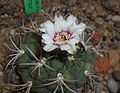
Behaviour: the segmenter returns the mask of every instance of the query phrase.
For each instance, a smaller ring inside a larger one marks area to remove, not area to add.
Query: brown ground
[[[44,5],[43,6],[44,11],[52,16],[55,14],[55,13],[64,15],[69,14],[74,14],[78,19],[83,21],[84,22],[89,26],[92,27],[91,30],[100,32],[104,38],[103,43],[110,47],[108,48],[115,49],[120,53],[120,4],[120,0],[43,0]],[[3,83],[3,75],[4,69],[3,71],[7,58],[7,56],[6,56],[9,52],[4,45],[5,43],[9,43],[9,36],[14,36],[18,31],[19,33],[19,28],[21,25],[23,18],[24,20],[25,26],[31,27],[30,24],[29,16],[23,14],[23,7],[22,3],[18,0],[0,0],[0,90],[4,85],[6,83]],[[47,16],[43,15],[41,12],[37,15],[34,15],[30,16],[34,19],[35,16],[37,23],[39,23],[46,19]],[[118,77],[120,76],[120,66],[118,66],[114,69],[119,70]],[[106,91],[101,93],[110,93]],[[115,16],[119,16],[119,17],[116,18]],[[7,93],[9,92],[5,92],[3,93]]]

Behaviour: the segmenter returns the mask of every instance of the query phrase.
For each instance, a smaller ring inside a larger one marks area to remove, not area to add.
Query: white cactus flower
[[[63,51],[64,50],[70,53],[71,54],[77,53],[76,52],[76,48],[75,44],[79,43],[81,39],[80,36],[80,34],[81,36],[86,27],[87,26],[83,23],[78,24],[76,23],[77,19],[77,18],[72,15],[71,15],[66,19],[65,19],[61,16],[55,16],[54,21],[55,22],[52,22],[48,20],[46,22],[42,23],[40,28],[39,29],[42,33],[43,31],[42,38],[42,42],[46,44],[45,45],[43,49],[48,52],[49,52],[57,48],[59,48]]]

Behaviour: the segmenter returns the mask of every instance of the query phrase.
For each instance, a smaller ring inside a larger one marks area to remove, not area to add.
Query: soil
[[[41,11],[37,14],[25,14],[24,11],[24,7],[22,2],[21,1],[23,0],[0,0],[0,93],[9,93],[5,91],[7,90],[3,90],[3,87],[7,85],[6,81],[3,74],[4,74],[4,70],[5,66],[8,61],[8,57],[6,56],[11,52],[5,47],[6,43],[8,45],[10,45],[9,37],[13,37],[16,35],[21,31],[20,27],[23,26],[31,28],[31,22],[30,18],[34,21],[36,21],[39,28],[39,24],[47,19],[49,19],[53,18],[55,14],[60,15],[66,16],[67,15],[72,14],[77,17],[79,22],[83,22],[86,23],[87,26],[91,28],[89,29],[96,32],[102,33],[103,39],[103,44],[107,45],[110,49],[116,49],[120,56],[120,0],[43,0],[43,5],[42,9],[43,9],[45,13],[44,15]],[[120,88],[120,78],[119,79],[120,73],[120,60],[118,64],[114,69],[112,69],[108,72],[107,73],[111,75],[114,74],[113,78],[116,80],[117,77],[118,88],[119,87]],[[117,92],[112,91],[110,92],[108,88],[106,90],[106,87],[103,87],[104,92],[103,90],[101,93],[116,93],[120,93],[120,89]],[[15,78],[11,80],[9,78],[10,82],[18,82],[18,78],[17,75],[14,75]],[[93,92],[83,92],[86,93],[95,93]]]

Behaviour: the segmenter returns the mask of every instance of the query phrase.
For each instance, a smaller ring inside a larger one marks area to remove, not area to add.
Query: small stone
[[[95,7],[94,6],[90,6],[92,7],[87,8],[86,13],[90,13],[95,11]]]
[[[9,20],[11,21],[9,22],[11,27],[15,27],[14,28],[19,26],[20,25],[19,20],[15,19],[14,18],[14,22],[13,20]]]
[[[15,6],[10,5],[6,5],[2,8],[1,15],[7,14],[9,17],[9,15],[13,16],[15,12],[16,8]]]
[[[108,93],[106,91],[102,91],[101,93]]]
[[[114,27],[119,28],[120,28],[120,22],[115,22],[114,25]]]
[[[115,22],[120,22],[120,16],[118,15],[116,15],[112,17],[112,21]]]
[[[101,93],[102,89],[101,91],[101,86],[103,85],[100,84],[96,84],[95,83],[94,88],[96,91],[96,93]]]
[[[110,21],[112,18],[112,14],[110,14],[105,17],[105,21]]]
[[[15,35],[15,29],[10,29],[10,35]]]
[[[69,5],[75,5],[77,1],[78,0],[69,0]]]
[[[3,67],[0,63],[0,73],[3,69]]]
[[[116,12],[119,12],[119,7],[120,9],[119,2],[120,1],[114,0],[100,0],[103,7],[106,8],[106,9],[111,11],[112,10]]]
[[[0,77],[2,77],[3,76],[3,72],[0,71]]]
[[[97,14],[95,10],[95,7],[93,6],[89,7],[88,7],[85,13],[86,13],[86,17],[90,19],[90,20],[94,20],[97,16]]]
[[[4,25],[3,21],[1,19],[0,22],[0,27]]]
[[[120,41],[120,33],[118,33],[115,37],[116,40],[119,41]]]
[[[100,25],[102,25],[104,22],[103,18],[99,17],[98,16],[95,20],[96,23]]]
[[[113,93],[117,93],[117,92],[119,88],[117,82],[113,79],[109,79],[108,82],[107,87],[108,85],[109,90]]]
[[[100,4],[95,4],[94,7],[95,5],[95,9],[97,13],[98,18],[99,17],[105,17],[107,15],[107,11],[102,7],[101,6]]]

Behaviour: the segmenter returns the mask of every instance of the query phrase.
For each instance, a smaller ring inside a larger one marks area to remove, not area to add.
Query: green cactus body
[[[63,90],[64,92],[65,93],[77,93],[77,89],[79,88],[86,83],[87,79],[84,73],[85,70],[92,70],[93,66],[94,66],[95,56],[90,50],[82,52],[78,51],[75,56],[76,56],[76,60],[70,61],[69,60],[59,59],[59,56],[57,57],[52,58],[44,62],[46,63],[43,63],[45,64],[41,63],[40,70],[36,66],[32,65],[20,65],[23,64],[27,64],[25,63],[31,64],[35,63],[36,64],[38,63],[30,52],[26,47],[27,46],[35,55],[38,59],[40,58],[41,54],[41,48],[42,46],[40,44],[41,40],[40,36],[34,33],[29,33],[25,35],[25,38],[23,38],[23,42],[22,48],[23,48],[25,52],[17,61],[17,72],[19,76],[20,76],[23,83],[25,83],[28,81],[32,81],[32,87],[31,91],[35,93],[62,93]],[[35,66],[36,67],[36,71],[35,68]],[[62,76],[59,76],[60,75]]]

